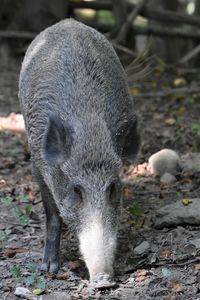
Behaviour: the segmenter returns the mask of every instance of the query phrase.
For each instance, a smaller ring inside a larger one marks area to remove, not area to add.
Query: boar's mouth
[[[93,277],[93,278],[89,285],[92,289],[103,289],[110,288],[116,286],[116,282],[113,281],[113,277],[108,274],[102,274],[100,273]]]

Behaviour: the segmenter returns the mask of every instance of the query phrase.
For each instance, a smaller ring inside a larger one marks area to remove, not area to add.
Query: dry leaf
[[[171,256],[171,251],[168,249],[162,249],[159,254],[160,258],[161,259],[170,258]]]
[[[47,272],[46,274],[49,279],[55,279],[56,278],[56,274],[55,273]]]
[[[138,94],[138,89],[136,87],[133,87],[130,89],[131,93],[132,96],[137,96]]]
[[[148,271],[144,270],[139,270],[136,274],[137,277],[136,277],[135,281],[138,282],[144,281],[149,273]]]
[[[177,117],[182,117],[186,112],[186,108],[183,106],[178,109],[179,110],[173,111],[173,115]]]
[[[182,285],[178,283],[176,283],[171,287],[177,292],[182,292],[184,289]]]
[[[177,121],[173,118],[167,118],[166,120],[165,118],[165,123],[168,125],[174,125],[176,122]]]
[[[67,265],[69,266],[67,267],[71,270],[74,270],[78,268],[80,265],[78,261],[69,261]]]
[[[32,179],[32,175],[26,175],[25,178],[26,180],[31,181],[32,181],[33,177]]]
[[[189,205],[190,201],[189,199],[183,199],[182,198],[181,203],[185,206]]]
[[[195,266],[195,270],[200,270],[200,264],[196,264]]]
[[[58,274],[56,275],[56,279],[61,280],[66,280],[69,276],[67,272],[63,272],[65,273]]]
[[[132,192],[128,187],[124,187],[123,190],[123,198],[126,199],[131,197],[132,196]]]
[[[167,296],[166,300],[175,300],[175,296],[174,298],[173,294],[171,294]]]
[[[27,249],[23,248],[8,248],[6,249],[1,252],[0,251],[0,256],[13,257],[18,253],[23,253],[28,251]]]
[[[25,128],[23,116],[21,114],[11,113],[10,113],[8,117],[0,117],[0,130],[8,130],[14,132],[21,132],[25,131]]]
[[[184,78],[178,78],[176,79],[175,79],[173,83],[175,87],[182,86],[186,85],[187,82],[186,81]]]
[[[33,295],[39,295],[43,293],[44,291],[41,289],[35,289],[32,291]]]

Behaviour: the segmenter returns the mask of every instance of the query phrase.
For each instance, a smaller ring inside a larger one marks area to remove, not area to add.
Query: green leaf
[[[7,236],[10,234],[11,234],[12,230],[10,229],[6,229],[5,232]]]
[[[193,134],[198,134],[196,133],[200,132],[200,124],[194,123],[191,124],[191,129]]]
[[[6,232],[5,232],[1,230],[0,231],[0,240],[4,240],[7,236]]]
[[[6,231],[0,230],[0,240],[3,240],[8,237],[8,235],[13,231],[9,229],[4,230]]]
[[[19,198],[18,198],[21,203],[25,203],[29,202],[28,196],[24,195],[20,195]]]
[[[137,217],[138,217],[142,216],[143,212],[143,211],[139,204],[138,203],[134,203],[129,209],[129,212],[133,215]]]
[[[114,18],[112,12],[107,10],[99,10],[97,13],[97,17],[99,22],[104,24],[108,24],[113,25],[114,23]]]
[[[195,100],[192,96],[188,96],[187,99],[188,103],[190,104],[194,104]]]
[[[22,274],[20,268],[15,265],[10,269],[10,270],[13,275],[18,278],[22,277]]]
[[[27,286],[33,285],[37,280],[37,278],[36,274],[33,274],[25,278],[25,282]]]
[[[15,215],[19,220],[19,218],[22,214],[22,212],[19,207],[15,207],[14,210]]]
[[[39,283],[38,282],[37,287],[38,289],[45,290],[46,288],[46,283],[43,281]]]
[[[35,273],[37,269],[37,267],[35,263],[28,263],[26,266],[26,268],[30,270],[31,272]]]
[[[172,274],[171,271],[167,268],[162,268],[162,274],[166,277],[172,276],[170,275]]]
[[[25,213],[28,217],[31,213],[32,211],[32,205],[28,205],[25,209]]]
[[[1,203],[7,206],[11,205],[13,201],[14,200],[10,197],[8,196],[6,197],[1,199]]]
[[[27,225],[28,224],[28,220],[26,216],[24,215],[23,215],[19,217],[19,223],[22,225]]]

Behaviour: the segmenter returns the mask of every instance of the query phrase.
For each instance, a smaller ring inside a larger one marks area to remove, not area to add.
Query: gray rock
[[[165,206],[157,210],[157,211],[155,215],[154,224],[155,227],[160,228],[170,226],[187,224],[194,225],[199,225],[200,223],[200,198],[196,198],[194,199],[190,199],[190,203],[186,206],[185,206],[179,201],[175,203],[168,205]]]
[[[136,247],[134,249],[134,253],[138,255],[141,255],[145,253],[149,250],[150,246],[150,244],[146,241],[144,241]]]
[[[54,292],[52,293],[47,295],[43,295],[38,299],[43,300],[71,300],[71,296],[70,295],[65,293],[66,292]]]
[[[187,154],[182,156],[181,159],[181,166],[184,172],[190,171],[195,172],[200,172],[200,153],[189,153]]]
[[[152,173],[156,175],[162,176],[165,173],[169,173],[174,175],[178,173],[180,169],[180,159],[178,154],[174,151],[170,149],[163,149],[158,152],[152,155],[149,159],[149,168],[151,172]]]
[[[160,179],[161,183],[168,184],[170,184],[176,182],[176,177],[173,175],[167,172],[165,173],[164,173]]]
[[[17,287],[14,293],[14,295],[21,297],[25,298],[23,299],[35,300],[38,298],[34,296],[27,288],[21,287]]]
[[[189,241],[190,243],[190,244],[194,245],[198,250],[200,247],[200,239],[196,238],[198,239],[194,239]]]

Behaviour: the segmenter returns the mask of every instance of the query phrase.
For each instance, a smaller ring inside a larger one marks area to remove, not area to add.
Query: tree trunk
[[[154,38],[153,41],[153,52],[157,54],[167,63],[171,64],[176,62],[180,59],[181,55],[181,49],[180,45],[182,41],[180,39],[164,38],[166,39],[158,38]],[[165,9],[170,10],[174,12],[178,11],[180,8],[178,0],[170,0],[166,1],[164,0],[151,0],[150,4],[152,8],[159,8],[163,10]],[[156,24],[160,26],[160,28],[165,28],[166,24],[168,28],[169,28],[171,24],[164,22],[160,22],[158,23],[154,21],[150,21],[150,25],[154,25]],[[174,24],[171,25],[172,26],[174,26]]]

